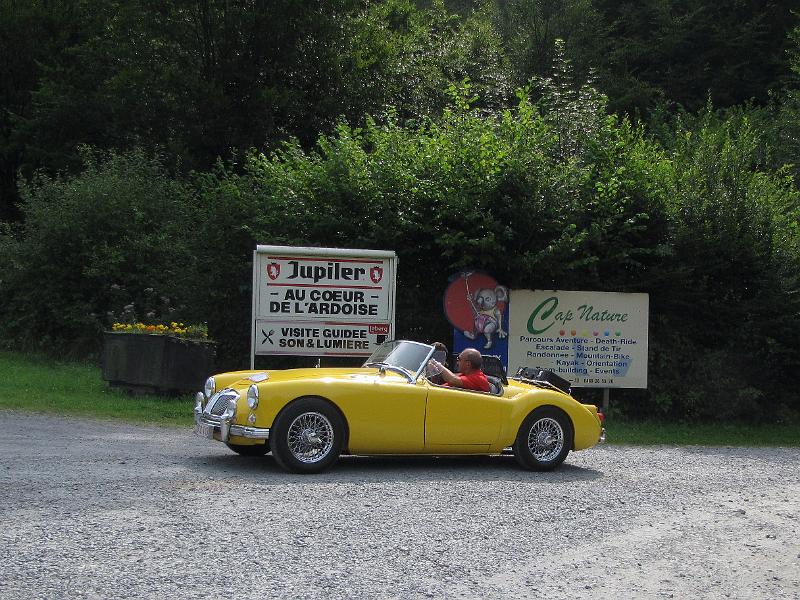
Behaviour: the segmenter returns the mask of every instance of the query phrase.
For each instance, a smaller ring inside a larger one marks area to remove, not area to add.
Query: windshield
[[[433,352],[433,347],[425,344],[409,341],[389,341],[378,346],[372,354],[366,361],[363,366],[373,366],[377,364],[389,365],[399,367],[413,373],[419,372],[423,364]]]

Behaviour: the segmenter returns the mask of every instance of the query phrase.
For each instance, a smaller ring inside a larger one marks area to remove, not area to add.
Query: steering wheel
[[[446,359],[446,352],[437,349],[433,354],[425,366],[425,373],[427,378],[430,379],[439,375],[442,373],[441,369],[439,365],[445,363]]]

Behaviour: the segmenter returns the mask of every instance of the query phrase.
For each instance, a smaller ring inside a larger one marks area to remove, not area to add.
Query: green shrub
[[[170,321],[181,318],[182,300],[193,259],[185,240],[190,233],[189,208],[190,195],[186,187],[169,178],[157,157],[148,157],[142,151],[102,154],[83,149],[84,169],[74,177],[52,177],[40,172],[30,181],[20,181],[25,221],[16,231],[3,234],[0,249],[3,270],[0,337],[14,340],[18,346],[84,355],[97,350],[101,332],[126,311],[142,319]]]

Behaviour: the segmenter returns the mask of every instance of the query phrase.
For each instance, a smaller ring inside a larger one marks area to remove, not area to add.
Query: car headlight
[[[216,385],[214,377],[210,377],[206,380],[204,388],[204,392],[206,399],[210,399],[211,396],[215,393],[216,389]]]
[[[257,385],[252,385],[248,387],[247,396],[247,402],[250,409],[253,410],[258,406],[259,398],[259,393]]]

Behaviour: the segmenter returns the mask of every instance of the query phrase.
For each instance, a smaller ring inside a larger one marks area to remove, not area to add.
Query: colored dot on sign
[[[595,337],[599,336],[599,332],[593,332],[593,336]]]
[[[571,330],[571,335],[574,336],[575,336],[577,332],[575,331],[577,330]]]
[[[559,334],[560,336],[564,336],[565,335],[565,331],[564,330],[560,330]]]
[[[620,331],[616,331],[615,334],[616,337],[620,337],[621,336],[621,332]]]
[[[610,337],[610,333],[609,331],[605,331],[604,334],[604,336],[608,337],[609,335]]]

